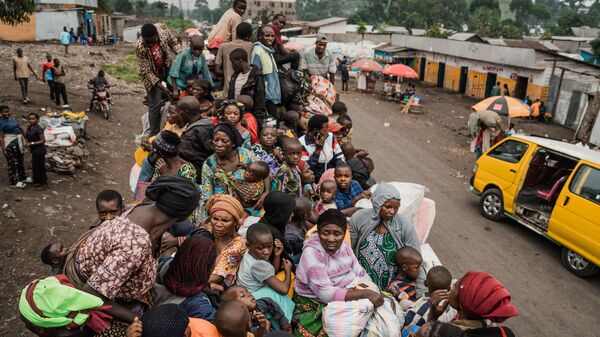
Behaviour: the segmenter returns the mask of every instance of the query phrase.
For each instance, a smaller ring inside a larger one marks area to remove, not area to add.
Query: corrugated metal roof
[[[347,19],[346,18],[338,17],[333,17],[321,20],[312,22],[307,22],[306,24],[310,27],[316,28],[328,25],[337,23],[343,21],[347,21]]]
[[[590,37],[594,38],[598,37],[599,33],[600,33],[600,29],[596,28],[592,28],[588,26],[583,26],[579,27],[570,27],[570,31],[573,36],[580,37]]]

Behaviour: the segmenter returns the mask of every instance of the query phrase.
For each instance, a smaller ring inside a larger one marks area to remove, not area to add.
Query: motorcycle
[[[98,112],[102,112],[107,121],[110,117],[110,105],[112,105],[112,99],[108,95],[107,91],[107,87],[101,86],[97,88],[89,88],[93,94],[92,106],[94,111]]]

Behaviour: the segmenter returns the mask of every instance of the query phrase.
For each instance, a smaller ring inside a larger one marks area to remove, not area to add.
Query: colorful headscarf
[[[244,215],[244,209],[240,202],[234,197],[230,195],[226,194],[215,194],[210,197],[205,206],[205,207],[209,214],[213,215],[212,214],[217,211],[225,211],[229,213],[233,216],[236,223],[236,230],[241,224],[241,220]]]
[[[212,240],[201,236],[198,236],[187,239],[180,248],[171,263],[164,277],[164,283],[166,288],[175,295],[185,297],[191,296],[201,292],[208,281],[217,256],[215,244]]]
[[[511,296],[507,289],[501,283],[488,273],[471,271],[465,274],[460,280],[458,286],[458,298],[462,309],[470,318],[477,319],[488,319],[493,322],[500,323],[511,317],[517,316],[519,312],[510,302]]]
[[[98,297],[77,289],[72,285],[65,275],[58,275],[41,279],[35,280],[22,290],[19,302],[19,310],[22,316],[33,325],[43,328],[75,327],[86,325],[95,332],[99,334],[109,327],[112,318],[108,313],[113,307],[104,304],[103,300]]]

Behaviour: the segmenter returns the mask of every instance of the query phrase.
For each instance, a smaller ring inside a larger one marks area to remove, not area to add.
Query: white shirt
[[[237,99],[240,95],[241,90],[243,86],[247,83],[249,75],[251,70],[250,70],[245,74],[241,72],[240,72],[237,77],[235,82],[234,91],[234,98],[236,98]]]

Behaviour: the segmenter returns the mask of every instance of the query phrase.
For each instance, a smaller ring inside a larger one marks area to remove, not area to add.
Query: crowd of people
[[[489,273],[472,271],[458,277],[441,265],[425,270],[416,231],[410,219],[398,213],[402,200],[395,186],[373,180],[374,164],[367,150],[355,147],[352,140],[352,120],[343,101],[337,100],[331,108],[333,115],[307,113],[302,106],[283,106],[278,74],[286,67],[302,69],[308,76],[324,76],[334,83],[335,63],[324,36],[316,37],[315,46],[301,55],[285,50],[279,30],[286,24],[284,15],[276,15],[273,24],[261,26],[253,43],[251,26],[241,20],[247,2],[235,0],[208,37],[208,49],[216,49],[217,77],[208,71],[202,36],[193,36],[184,50],[162,24],[144,24],[135,47],[141,79],[148,93],[148,127],[134,158],[140,169],[133,202],[127,204],[116,190],[103,190],[96,199],[98,220],[71,245],[49,244],[41,252],[42,262],[50,266],[51,276],[33,281],[22,290],[18,311],[26,327],[39,336],[126,336],[130,337],[263,336],[342,336],[340,325],[359,331],[389,331],[390,336],[514,336],[510,328],[497,325],[518,314],[507,289]],[[213,88],[219,80],[227,86],[219,98]],[[358,208],[361,199],[370,199],[373,208]],[[9,130],[10,124],[2,120],[1,130]]]

